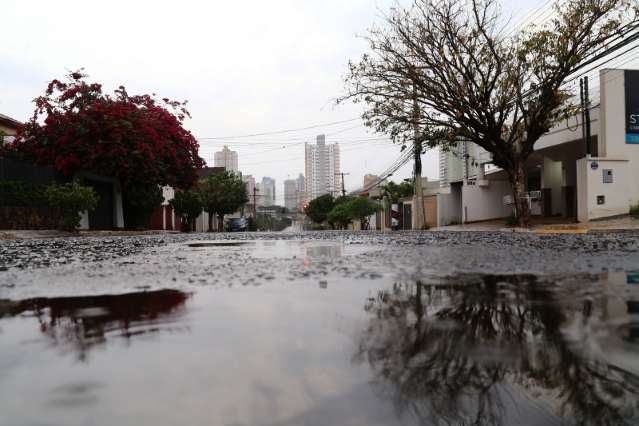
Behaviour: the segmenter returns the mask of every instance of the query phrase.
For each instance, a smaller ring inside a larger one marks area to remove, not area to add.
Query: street
[[[637,421],[639,382],[639,284],[639,235],[632,233],[566,235],[466,232],[334,232],[288,233],[274,234],[179,234],[12,240],[0,241],[0,410],[3,424],[80,424],[102,425],[121,424],[134,417],[139,425],[205,424],[364,425],[463,424],[479,419],[485,424],[563,424]]]

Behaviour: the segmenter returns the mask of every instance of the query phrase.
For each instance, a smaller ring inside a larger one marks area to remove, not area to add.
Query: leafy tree
[[[315,223],[321,224],[327,221],[329,212],[332,210],[335,205],[335,201],[334,197],[330,194],[325,194],[310,201],[310,202],[305,210],[306,215]]]
[[[63,216],[62,224],[62,228],[67,231],[75,231],[79,227],[81,219],[80,213],[84,211],[90,211],[95,209],[98,202],[98,198],[93,188],[81,185],[76,181],[64,185],[52,184],[47,187],[45,191],[48,201],[51,206],[60,210]]]
[[[381,209],[381,205],[378,203],[368,198],[364,197],[358,197],[345,204],[350,212],[352,218],[360,221],[362,231],[363,230],[369,230],[369,217],[374,214]]]
[[[637,3],[632,0],[575,0],[557,1],[554,6],[555,14],[547,23],[510,36],[500,27],[502,21],[496,0],[472,0],[470,7],[465,0],[416,0],[409,9],[394,8],[386,18],[386,26],[373,28],[368,35],[371,52],[364,55],[358,63],[351,63],[347,79],[348,93],[344,98],[366,103],[369,109],[363,114],[367,125],[387,134],[404,147],[410,142],[415,149],[421,144],[449,149],[462,141],[471,141],[492,154],[492,162],[506,171],[513,188],[517,217],[521,225],[528,225],[530,213],[525,195],[526,185],[526,161],[533,152],[535,142],[560,120],[574,113],[574,108],[568,101],[570,95],[566,85],[570,77],[603,47],[622,44],[624,36],[635,27],[639,19]]]
[[[124,213],[125,227],[132,229],[137,228],[148,228],[151,215],[156,209],[160,207],[164,201],[163,193],[161,187],[157,185],[137,185],[127,188],[123,194]]]
[[[398,184],[392,181],[391,181],[386,184],[382,186],[382,191],[384,195],[388,198],[391,203],[397,203],[399,199],[412,196],[414,193],[414,186],[412,182],[402,182]]]
[[[353,219],[351,209],[349,203],[351,202],[347,202],[336,205],[329,213],[327,218],[328,222],[340,229],[346,229],[348,225]]]
[[[224,215],[236,212],[243,205],[249,201],[246,185],[242,180],[240,176],[230,171],[223,172],[210,175],[199,184],[198,191],[202,201],[203,209],[209,213],[209,231],[212,231],[213,217],[216,214],[218,218],[218,229],[222,232],[224,225]]]
[[[202,211],[202,201],[198,192],[191,190],[185,190],[183,191],[176,191],[173,199],[169,200],[169,204],[177,215],[181,218],[183,225],[183,229],[188,232],[192,231],[194,229],[195,221]]]
[[[359,220],[361,225],[361,229],[364,230],[368,229],[369,225],[369,217],[381,209],[381,205],[371,199],[364,197],[356,197],[342,200],[340,203],[335,205],[328,215],[328,222],[333,225],[337,225],[340,229],[345,229],[349,223],[355,220]]]
[[[203,161],[198,154],[199,146],[194,136],[183,127],[183,121],[189,114],[184,103],[173,101],[165,98],[160,101],[149,95],[131,96],[122,85],[111,95],[103,93],[101,84],[86,82],[86,75],[81,72],[71,72],[66,81],[54,80],[50,82],[44,94],[35,100],[36,109],[31,120],[19,128],[15,141],[11,143],[10,149],[39,164],[50,165],[67,176],[71,176],[82,169],[118,178],[124,190],[133,185],[169,185],[187,189],[197,178],[196,169],[203,167]]]

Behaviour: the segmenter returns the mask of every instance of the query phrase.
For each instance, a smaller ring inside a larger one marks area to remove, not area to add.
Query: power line
[[[269,135],[289,133],[294,132],[307,130],[324,127],[336,125],[354,121],[362,119],[359,117],[356,118],[328,123],[314,125],[300,128],[296,128],[283,130],[273,131],[252,134],[240,135],[228,136],[206,137],[201,137],[196,139],[203,140],[216,140],[231,139],[248,138],[252,137]]]

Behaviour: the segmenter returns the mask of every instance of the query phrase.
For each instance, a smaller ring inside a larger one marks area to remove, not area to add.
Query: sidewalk
[[[495,232],[524,232],[544,234],[580,233],[599,232],[639,232],[639,219],[629,216],[624,217],[600,220],[583,223],[568,223],[555,220],[554,223],[548,223],[548,221],[543,219],[539,220],[533,219],[533,225],[529,228],[518,228],[506,227],[506,220],[497,220],[459,225],[455,225],[433,228],[431,230],[436,231]]]
[[[74,237],[99,237],[122,236],[155,235],[169,233],[180,233],[177,231],[150,230],[138,231],[121,230],[105,231],[88,230],[75,233],[54,230],[0,230],[0,240],[31,239],[53,238]]]

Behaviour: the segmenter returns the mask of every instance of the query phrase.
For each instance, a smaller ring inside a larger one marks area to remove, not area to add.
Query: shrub
[[[187,190],[185,191],[177,191],[175,194],[173,199],[169,201],[169,203],[177,215],[182,219],[184,231],[189,232],[193,229],[195,220],[199,216],[203,209],[202,202],[200,196],[196,191]]]
[[[639,203],[630,207],[630,215],[636,218],[639,218]]]
[[[46,187],[46,195],[49,205],[60,210],[63,216],[62,223],[62,229],[69,231],[74,231],[79,227],[81,218],[80,213],[83,211],[90,211],[96,209],[98,198],[93,188],[80,185],[77,181],[63,185],[53,184]]]

